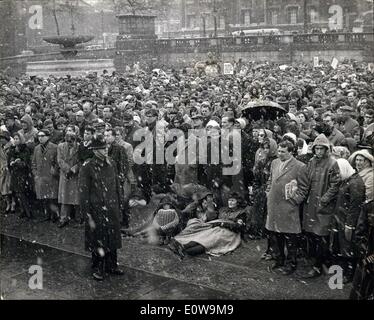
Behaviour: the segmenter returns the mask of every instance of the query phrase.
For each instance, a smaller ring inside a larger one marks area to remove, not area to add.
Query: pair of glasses
[[[39,139],[41,137],[46,137],[46,135],[38,135]]]

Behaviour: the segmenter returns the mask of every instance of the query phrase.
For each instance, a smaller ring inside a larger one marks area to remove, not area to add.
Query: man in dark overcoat
[[[79,176],[79,181],[80,203],[82,213],[85,218],[85,241],[86,249],[92,253],[93,278],[99,281],[103,280],[106,272],[117,275],[123,275],[123,271],[119,269],[117,262],[117,249],[122,248],[120,228],[120,218],[121,206],[120,185],[115,164],[108,156],[105,142],[103,136],[97,136],[93,141],[90,148],[94,153],[94,157],[83,164]]]
[[[116,167],[119,178],[121,189],[121,197],[125,196],[124,195],[123,188],[128,173],[129,167],[129,163],[126,151],[124,147],[118,144],[115,140],[115,133],[114,129],[110,128],[106,130],[104,135],[107,146],[108,151],[108,155],[113,161]],[[122,224],[125,228],[129,228],[128,222],[129,218],[128,217],[128,209],[125,203],[122,209]]]

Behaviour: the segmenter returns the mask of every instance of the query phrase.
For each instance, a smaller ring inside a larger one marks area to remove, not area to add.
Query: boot
[[[99,281],[103,281],[104,279],[104,260],[103,258],[99,258],[97,262],[97,266],[92,274],[94,280]]]

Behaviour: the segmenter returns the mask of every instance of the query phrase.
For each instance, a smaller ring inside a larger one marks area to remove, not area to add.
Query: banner
[[[313,58],[313,64],[314,68],[320,67],[319,66],[319,57],[317,56]]]
[[[372,73],[374,73],[374,63],[368,63],[368,71]]]
[[[332,61],[331,66],[334,70],[336,69],[339,62],[337,58],[334,57]]]
[[[234,73],[234,68],[232,64],[230,63],[224,63],[224,75],[233,75]]]

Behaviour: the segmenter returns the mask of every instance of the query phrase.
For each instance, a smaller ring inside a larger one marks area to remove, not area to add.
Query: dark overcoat
[[[122,207],[120,193],[120,186],[115,165],[112,160],[103,161],[95,157],[85,162],[81,168],[79,175],[79,192],[81,211],[85,219],[85,244],[86,250],[93,251],[97,251],[100,247],[106,252],[115,250],[121,248],[120,219],[120,211]]]
[[[11,176],[10,185],[11,190],[16,193],[30,193],[33,189],[33,183],[31,166],[31,162],[32,150],[28,148],[26,144],[21,144],[18,149],[16,146],[12,146],[9,151],[8,156],[8,165],[10,172]],[[13,162],[17,159],[21,159],[18,162]]]
[[[320,160],[314,157],[309,161],[305,169],[298,177],[298,189],[294,198],[299,205],[305,200],[303,208],[303,229],[307,232],[313,233],[319,236],[327,236],[330,234],[333,211],[335,204],[340,178],[340,173],[338,165],[335,159],[328,155]],[[321,214],[322,210],[328,211],[328,214]]]
[[[358,221],[365,199],[365,186],[361,177],[356,173],[340,183],[337,199],[332,228],[334,236],[333,238],[334,242],[333,244],[336,249],[337,253],[343,256],[351,257],[357,255],[359,245],[356,241],[355,236],[352,237],[351,241],[347,241],[345,237],[345,225],[349,226],[356,230]]]

